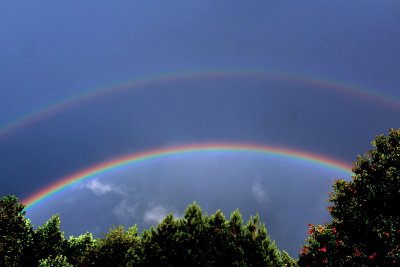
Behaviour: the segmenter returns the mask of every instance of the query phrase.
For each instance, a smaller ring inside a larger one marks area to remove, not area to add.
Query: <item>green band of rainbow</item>
[[[129,164],[165,157],[173,155],[203,152],[246,152],[259,153],[271,155],[278,157],[289,158],[317,164],[329,168],[336,169],[351,175],[352,166],[346,163],[324,156],[302,151],[278,147],[268,146],[256,144],[218,143],[211,143],[207,144],[194,144],[165,148],[130,154],[105,162],[93,166],[73,174],[65,177],[35,193],[22,201],[26,206],[26,210],[28,210],[54,195],[83,180],[88,179],[96,175],[102,174],[107,172]]]
[[[74,95],[49,104],[22,116],[4,125],[0,125],[0,140],[15,131],[77,104],[100,96],[123,91],[139,89],[150,85],[154,85],[177,81],[212,78],[230,78],[234,77],[243,78],[264,79],[272,81],[283,81],[312,86],[322,89],[341,93],[345,95],[368,100],[396,110],[400,110],[400,100],[395,97],[381,93],[378,89],[374,90],[366,87],[361,87],[347,82],[343,82],[326,78],[312,77],[297,74],[283,73],[260,69],[240,69],[230,68],[228,69],[211,69],[189,70],[160,73],[128,79],[124,81],[115,82],[108,85],[104,85],[85,90],[81,90],[80,94]]]

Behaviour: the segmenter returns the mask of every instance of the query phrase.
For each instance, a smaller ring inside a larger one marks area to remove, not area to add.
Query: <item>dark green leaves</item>
[[[33,245],[32,228],[29,222],[24,218],[25,212],[23,211],[24,207],[15,196],[7,196],[0,199],[0,266],[28,266],[33,253],[32,251]]]
[[[359,156],[354,164],[352,181],[337,180],[334,184],[330,199],[333,205],[329,209],[332,216],[332,223],[321,227],[321,231],[316,231],[313,225],[310,229],[310,235],[299,260],[301,266],[319,266],[323,264],[329,266],[399,266],[400,262],[400,204],[400,156],[400,130],[391,129],[388,136],[380,135],[372,142],[374,148],[363,156]]]
[[[60,220],[58,216],[54,216],[43,225],[33,230],[29,222],[24,218],[23,205],[14,197],[5,197],[0,200],[0,266],[62,266],[66,267],[75,266],[294,266],[294,261],[286,254],[281,255],[274,243],[269,238],[265,225],[261,223],[258,215],[253,217],[244,225],[239,210],[234,211],[228,221],[220,209],[212,215],[203,214],[201,207],[194,203],[188,206],[182,218],[175,219],[171,213],[155,228],[150,228],[139,235],[136,225],[126,230],[122,227],[117,227],[104,234],[103,238],[95,239],[88,233],[66,240],[60,228]]]

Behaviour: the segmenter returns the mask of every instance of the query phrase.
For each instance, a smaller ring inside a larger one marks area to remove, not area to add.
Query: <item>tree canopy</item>
[[[338,180],[333,184],[333,191],[330,195],[330,201],[333,205],[328,208],[332,217],[332,222],[326,225],[310,226],[307,242],[299,257],[299,265],[307,266],[400,266],[400,260],[400,134],[400,130],[391,129],[388,136],[380,135],[372,142],[373,148],[363,156],[359,156],[354,164],[352,181]]]
[[[220,210],[210,216],[203,213],[200,207],[195,203],[188,206],[182,218],[175,218],[170,213],[157,227],[146,230],[139,236],[136,225],[126,230],[121,226],[112,229],[101,238],[94,239],[91,233],[86,233],[80,236],[66,239],[60,228],[60,220],[58,216],[54,216],[43,225],[34,230],[28,220],[24,218],[24,207],[14,196],[8,196],[1,199],[0,204],[0,238],[0,266],[294,266],[294,261],[287,253],[279,251],[275,243],[271,241],[264,224],[262,224],[258,216],[251,217],[245,225],[238,210],[233,212],[228,220]]]

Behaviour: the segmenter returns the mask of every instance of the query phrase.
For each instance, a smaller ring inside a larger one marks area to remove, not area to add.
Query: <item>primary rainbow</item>
[[[65,177],[35,193],[22,201],[26,206],[27,211],[45,200],[79,182],[88,179],[97,175],[102,174],[126,165],[143,161],[175,155],[182,155],[191,153],[208,152],[244,152],[259,153],[271,155],[278,157],[290,158],[306,162],[310,162],[324,167],[336,169],[351,175],[352,166],[348,164],[332,158],[303,151],[277,147],[255,144],[221,143],[210,143],[206,144],[193,144],[159,149],[135,153],[116,158],[112,160],[95,165]]]
[[[0,127],[0,140],[15,131],[84,101],[92,99],[101,96],[113,93],[143,88],[149,85],[153,85],[176,81],[180,81],[207,78],[213,78],[244,77],[297,83],[314,86],[318,86],[319,89],[324,89],[342,93],[349,96],[365,99],[373,103],[377,103],[393,109],[400,110],[400,100],[392,96],[386,95],[378,91],[366,87],[362,87],[346,82],[338,81],[326,78],[310,77],[305,75],[281,73],[272,71],[256,69],[240,69],[230,68],[228,69],[211,69],[189,70],[170,72],[158,73],[151,75],[138,77],[119,82],[83,90],[78,94],[60,100],[49,104],[19,117]]]

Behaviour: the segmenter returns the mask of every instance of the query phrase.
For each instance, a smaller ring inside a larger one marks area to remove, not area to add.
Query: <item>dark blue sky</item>
[[[264,70],[266,74],[280,73],[356,85],[359,89],[386,95],[398,105],[388,107],[372,97],[368,100],[343,92],[335,92],[316,84],[249,76],[201,77],[149,84],[141,88],[88,99],[19,129],[0,139],[0,194],[14,194],[25,197],[63,176],[124,154],[173,145],[220,141],[257,143],[300,149],[351,162],[368,150],[375,135],[399,127],[400,103],[400,4],[397,0],[377,1],[365,0],[343,1],[97,1],[1,1],[0,6],[0,124],[2,128],[19,118],[51,104],[92,89],[137,78],[165,73],[184,73],[211,69]],[[175,198],[170,199],[170,206],[159,207],[156,201],[143,198],[142,202],[162,210],[174,209],[177,214],[183,213]],[[130,211],[139,199],[119,200]],[[249,199],[243,198],[244,214],[251,212]],[[232,207],[217,201],[203,204],[211,209],[219,203],[228,209]],[[37,211],[37,221],[44,221],[45,211]],[[110,218],[98,229],[106,229],[114,221]],[[172,179],[171,173],[158,171],[157,175]],[[298,186],[299,192],[310,192],[307,186]],[[173,189],[166,189],[163,195],[176,195]],[[279,183],[268,185],[277,192]],[[81,192],[77,199],[91,198]],[[271,227],[279,232],[276,219]],[[315,192],[328,190],[321,185]],[[294,254],[297,246],[287,248]],[[288,194],[287,203],[295,202]],[[71,190],[69,197],[79,194]],[[274,199],[275,203],[283,203],[282,199]],[[289,207],[283,214],[292,214]],[[201,199],[201,189],[195,195]],[[54,206],[51,211],[56,212],[58,206]]]

